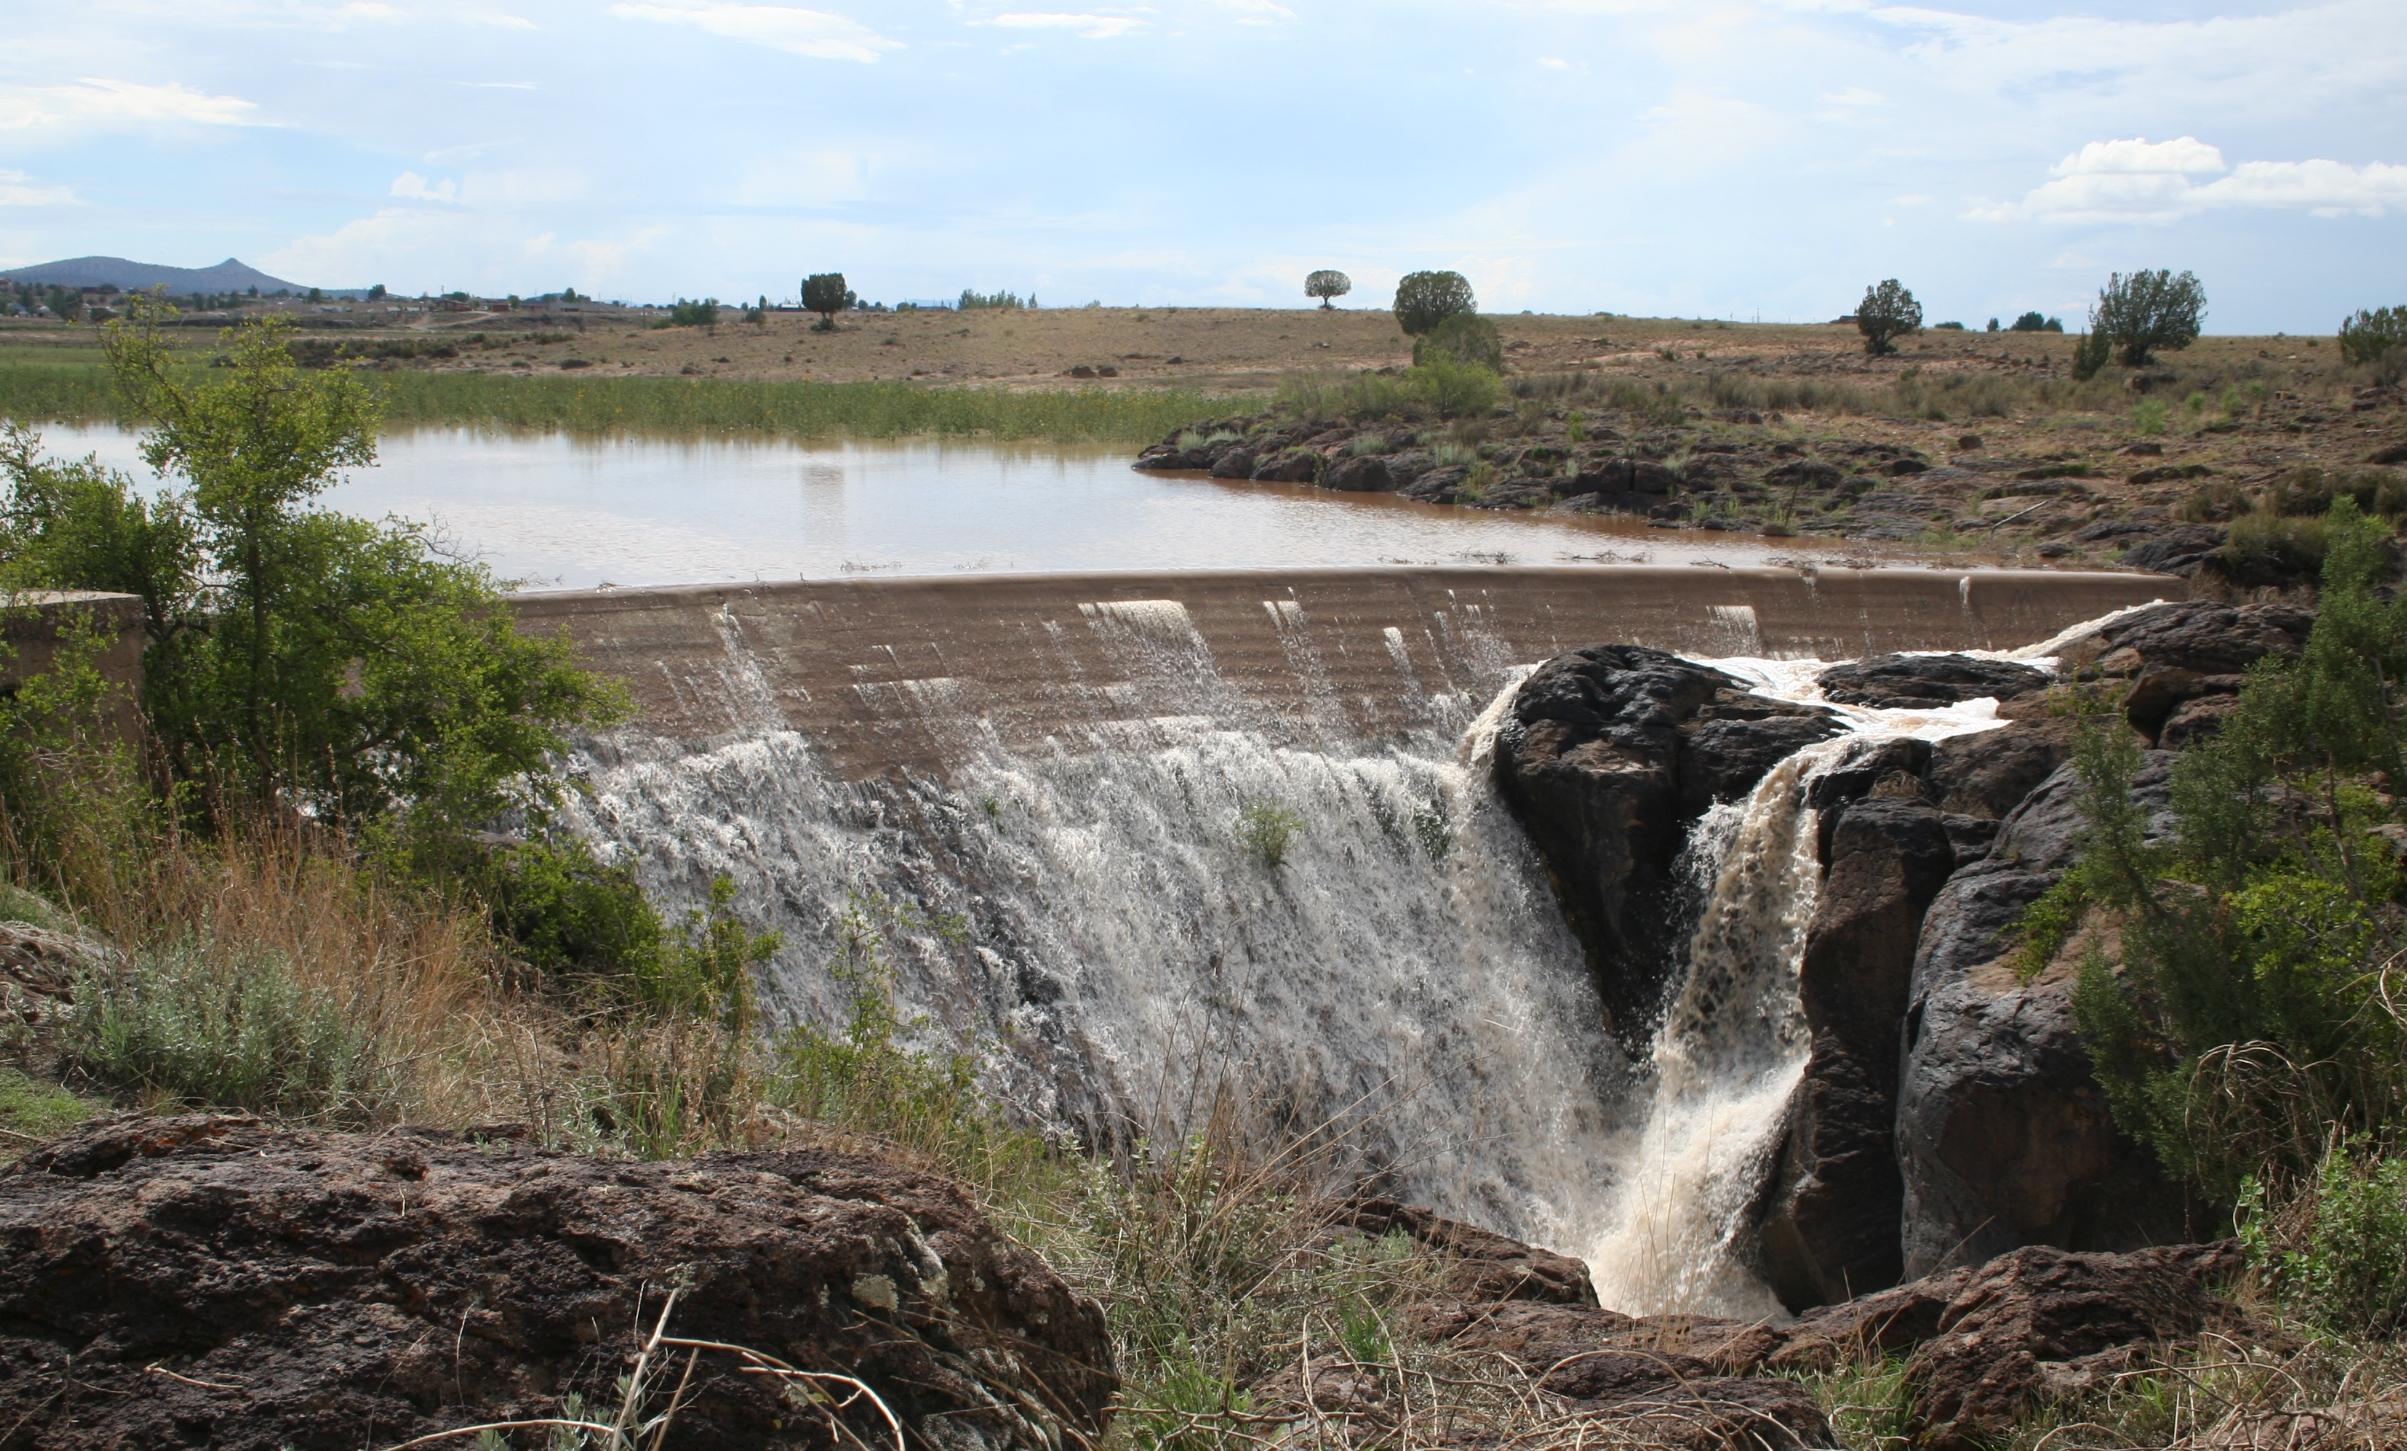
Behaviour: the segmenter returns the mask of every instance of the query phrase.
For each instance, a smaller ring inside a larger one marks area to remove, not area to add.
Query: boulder
[[[656,1324],[672,1336],[747,1347],[802,1371],[849,1375],[875,1392],[918,1446],[1050,1450],[1102,1436],[1117,1383],[1102,1315],[1033,1256],[988,1226],[964,1191],[941,1178],[868,1156],[821,1150],[742,1153],[678,1163],[609,1162],[530,1147],[507,1137],[401,1130],[373,1134],[299,1130],[228,1116],[121,1116],[32,1151],[0,1178],[0,1422],[41,1447],[360,1448],[492,1421],[560,1416],[567,1395],[607,1409]],[[698,1351],[678,1403],[672,1445],[727,1448],[891,1443],[893,1434],[867,1399],[791,1398],[737,1354]],[[680,1346],[651,1356],[655,1411],[687,1372]]]
[[[1292,448],[1276,452],[1265,451],[1258,459],[1250,477],[1258,481],[1291,482],[1313,482],[1318,478],[1324,462],[1322,455],[1310,448]]]
[[[1997,729],[1950,737],[1933,745],[1928,776],[1933,794],[1946,810],[1977,817],[1999,820],[2012,812],[2033,790],[2070,759],[2077,723],[2067,716],[2017,720]]]
[[[1375,455],[1343,458],[1331,465],[1321,479],[1324,487],[1343,492],[1391,492],[1398,486],[1385,460]]]
[[[2280,602],[2234,606],[2211,601],[2189,601],[2150,606],[2120,616],[2063,644],[2058,651],[2059,669],[2076,678],[2135,677],[2147,666],[2179,668],[2200,675],[2237,675],[2266,654],[2294,654],[2302,646],[2315,621],[2313,609]]]
[[[2026,1248],[1995,1259],[1967,1277],[1939,1317],[1935,1333],[1913,1352],[1904,1371],[1912,1390],[1908,1410],[1909,1436],[1920,1451],[1971,1451],[2003,1441],[2037,1401],[2071,1397],[2101,1386],[2161,1343],[2191,1339],[2238,1317],[2224,1290],[2244,1263],[2236,1243],[2149,1248],[2125,1254],[2081,1254],[2045,1247]]]
[[[1222,449],[1212,461],[1209,471],[1213,477],[1232,480],[1245,480],[1251,477],[1257,461],[1256,451],[1240,444]]]
[[[1956,654],[1888,654],[1836,666],[1818,677],[1824,697],[1836,703],[1881,708],[1934,708],[1984,698],[2007,699],[2047,687],[2052,678],[2047,672],[2028,665]]]
[[[1738,679],[1655,649],[1609,644],[1568,652],[1539,667],[1518,689],[1498,741],[1497,766],[1502,793],[1550,868],[1570,921],[1589,953],[1608,1007],[1625,1036],[1634,1035],[1659,1001],[1669,952],[1675,892],[1671,868],[1693,819],[1713,800],[1747,791],[1780,757],[1808,742],[1841,732],[1842,725],[1827,711],[1753,696]]]

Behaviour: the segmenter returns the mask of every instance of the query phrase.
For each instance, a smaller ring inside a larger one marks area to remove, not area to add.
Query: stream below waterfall
[[[892,997],[918,1047],[973,1056],[985,1082],[1030,1115],[1101,1142],[1180,1133],[1212,1102],[1231,1095],[1273,1127],[1341,1140],[1354,1170],[1399,1197],[1587,1260],[1609,1308],[1754,1316],[1778,1307],[1731,1247],[1807,1056],[1795,975],[1818,884],[1809,781],[1872,741],[1899,734],[1935,738],[1999,725],[1993,701],[1929,711],[1840,710],[1853,730],[1779,764],[1746,799],[1714,806],[1682,858],[1700,907],[1660,1030],[1635,1061],[1618,1047],[1545,872],[1493,784],[1494,740],[1519,677],[1491,702],[1455,696],[1426,729],[1378,741],[1233,723],[1206,653],[1152,715],[1027,749],[967,721],[947,775],[844,779],[797,733],[775,730],[694,746],[623,727],[586,743],[574,758],[573,821],[670,902],[699,902],[715,876],[734,880],[740,909],[784,934],[762,994],[773,1021],[839,1024],[864,981]],[[1819,661],[1707,662],[1783,699],[1818,701]]]

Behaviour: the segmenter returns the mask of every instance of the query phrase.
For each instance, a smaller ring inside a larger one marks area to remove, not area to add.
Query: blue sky
[[[1830,0],[817,0],[807,7],[736,0],[15,0],[0,51],[0,266],[96,252],[199,266],[233,255],[304,284],[534,293],[563,286],[628,298],[791,296],[805,271],[841,269],[867,298],[950,296],[965,286],[1033,291],[1046,303],[1304,306],[1303,273],[1335,265],[1356,279],[1350,306],[1382,306],[1400,272],[1450,266],[1471,277],[1484,308],[1810,320],[1845,312],[1873,279],[1902,277],[1935,322],[2046,309],[2075,323],[2108,271],[2167,265],[2200,273],[2213,332],[2330,331],[2345,312],[2407,297],[2407,0],[1938,1],[1926,6]]]

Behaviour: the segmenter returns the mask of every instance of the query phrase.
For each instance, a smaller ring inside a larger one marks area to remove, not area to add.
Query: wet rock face
[[[1551,868],[1572,924],[1587,946],[1608,1005],[1624,1032],[1636,1030],[1659,1000],[1671,947],[1672,865],[1692,821],[1715,800],[1742,795],[1785,755],[1843,730],[1829,711],[1752,696],[1738,679],[1655,649],[1613,645],[1571,651],[1538,668],[1517,692],[1496,756],[1502,792]]]
[[[2092,1249],[2130,1248],[2179,1231],[2184,1207],[2179,1195],[2156,1175],[2152,1156],[2125,1141],[2116,1129],[2071,1012],[2074,965],[2069,959],[2026,981],[2013,964],[2023,912],[2080,856],[2084,823],[2076,802],[2077,778],[2069,765],[2053,774],[2003,823],[1987,860],[1955,873],[1924,916],[1904,1023],[1905,1054],[1898,1093],[1897,1146],[1906,1192],[1902,1235],[1906,1272],[1914,1274],[1980,1259],[2029,1243]],[[2151,808],[2150,835],[2170,832],[2171,755],[2146,754],[2132,794]]]
[[[1825,697],[1837,703],[1882,708],[1935,708],[1984,698],[2009,699],[2047,687],[2051,679],[2048,673],[2028,665],[1955,654],[1894,654],[1871,657],[1827,670],[1818,678]]]
[[[1901,1270],[1899,1226],[1903,1195],[1893,1137],[1898,1038],[1923,913],[1954,868],[1956,852],[1941,812],[1920,799],[1873,798],[1840,807],[1828,854],[1830,859],[1800,966],[1799,999],[1814,1041],[1758,1229],[1759,1262],[1774,1291],[1793,1309],[1843,1299],[1856,1290],[1894,1284]]]
[[[684,1163],[613,1163],[453,1134],[308,1132],[206,1116],[113,1119],[30,1154],[0,1176],[0,1421],[41,1447],[345,1448],[385,1444],[485,1421],[557,1416],[568,1393],[605,1408],[674,1289],[668,1334],[751,1347],[801,1370],[842,1372],[873,1387],[919,1446],[1051,1450],[1101,1435],[1116,1381],[1101,1314],[1033,1257],[993,1232],[958,1188],[939,1178],[863,1156],[823,1151],[737,1154]],[[670,1444],[730,1448],[828,1444],[830,1411],[788,1401],[733,1355],[706,1352],[695,1363]],[[866,1401],[840,1413],[850,1436],[873,1446],[892,1434]]]

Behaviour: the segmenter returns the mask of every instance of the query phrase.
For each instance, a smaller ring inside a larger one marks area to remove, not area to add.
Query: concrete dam
[[[1512,671],[1581,645],[1615,640],[1695,655],[1841,659],[1896,649],[2010,649],[2119,608],[2187,593],[2180,579],[2108,572],[1560,567],[980,576],[537,593],[520,597],[526,627],[569,630],[587,663],[631,683],[643,731],[692,743],[775,730],[800,732],[834,769],[854,779],[891,769],[946,773],[979,741],[1017,749],[1217,704],[1231,712],[1222,724],[1266,725],[1372,741],[1413,732],[1496,693]]]
[[[1669,1094],[1676,1075],[1617,1044],[1543,866],[1497,792],[1492,752],[1512,689],[1529,668],[1567,648],[1617,640],[1709,659],[1848,659],[1896,649],[2014,650],[2119,609],[2186,593],[2180,580],[2099,572],[1689,568],[1424,569],[954,577],[524,595],[517,606],[532,630],[566,629],[588,662],[631,683],[636,717],[576,746],[567,818],[672,905],[700,903],[715,877],[734,881],[740,911],[784,935],[761,995],[772,1022],[840,1028],[865,992],[888,1001],[915,1047],[972,1058],[983,1081],[1031,1118],[1116,1148],[1173,1141],[1202,1114],[1231,1103],[1273,1132],[1315,1132],[1341,1146],[1349,1171],[1458,1217],[1596,1261],[1625,1307],[1759,1311],[1763,1292],[1740,1268],[1699,1275],[1750,1133],[1785,1101],[1785,1067],[1746,1035],[1688,1058],[1723,1065]],[[1810,909],[1811,872],[1780,894],[1742,887],[1715,855],[1800,839],[1792,796],[1731,804],[1692,870],[1726,937],[1776,939],[1761,914]],[[1795,1004],[1794,965],[1774,955],[1751,965],[1770,1005]]]

